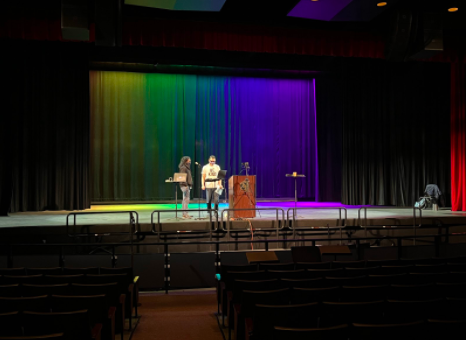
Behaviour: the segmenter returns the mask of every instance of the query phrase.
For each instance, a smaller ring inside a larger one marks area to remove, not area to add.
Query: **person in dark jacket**
[[[190,166],[191,166],[191,159],[187,156],[183,156],[180,161],[179,168],[180,173],[187,173],[187,178],[186,182],[181,182],[180,185],[183,195],[182,206],[183,214],[183,218],[187,219],[193,217],[188,214],[188,205],[190,201],[190,191],[193,184]]]

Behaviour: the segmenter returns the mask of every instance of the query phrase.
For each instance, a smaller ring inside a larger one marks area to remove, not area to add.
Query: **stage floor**
[[[346,206],[339,203],[329,202],[299,202],[297,207],[309,209],[298,211],[297,220],[301,222],[308,221],[319,221],[324,223],[327,221],[335,225],[339,217],[338,207],[347,208],[347,218],[345,222],[346,226],[358,225],[358,210],[363,206]],[[17,227],[52,226],[66,226],[66,218],[70,211],[45,211],[43,212],[33,212],[13,213],[8,217],[0,217],[0,228]],[[151,221],[151,213],[155,210],[175,210],[175,204],[120,204],[118,205],[93,205],[90,209],[74,212],[102,212],[135,211],[139,214],[139,224],[148,225]],[[388,225],[405,224],[410,223],[413,219],[413,208],[407,208],[372,206],[368,206],[368,219],[372,221],[387,221]],[[129,214],[122,214],[110,213],[108,214],[93,214],[77,216],[76,225],[120,225],[129,223]],[[441,208],[437,211],[423,210],[424,223],[435,223],[439,221],[445,223],[458,223],[465,224],[466,212],[453,212],[448,208]],[[199,223],[206,224],[210,219],[195,220],[198,216],[198,211],[191,211],[192,219],[181,219],[180,211],[177,220],[174,212],[161,213],[161,223],[175,223],[179,224],[192,223]],[[284,219],[287,220],[287,210],[294,207],[294,202],[259,202],[257,208],[281,208],[285,214]],[[257,212],[257,217],[251,221],[274,221],[277,213],[273,210]],[[189,205],[189,209],[199,209],[196,202]],[[228,204],[222,203],[219,210],[228,209]],[[201,217],[207,217],[206,212],[201,212]],[[201,203],[201,209],[206,209],[206,205]],[[342,209],[342,219],[346,215]],[[70,218],[71,225],[74,219]],[[182,208],[180,203],[178,209]]]

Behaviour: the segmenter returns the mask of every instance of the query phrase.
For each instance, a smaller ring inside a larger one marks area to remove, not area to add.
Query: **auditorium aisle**
[[[215,314],[217,310],[216,293],[212,290],[207,291],[171,292],[167,295],[162,293],[146,294],[140,294],[140,301],[141,305],[138,309],[141,319],[133,335],[132,340],[178,340],[182,339],[187,340],[224,340],[219,329]]]

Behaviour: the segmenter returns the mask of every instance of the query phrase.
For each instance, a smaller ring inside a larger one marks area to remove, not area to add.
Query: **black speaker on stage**
[[[74,40],[89,41],[89,14],[88,1],[76,0],[61,0],[61,24],[62,38],[68,40]]]
[[[413,14],[412,11],[407,9],[408,10],[401,10],[395,13],[393,20],[391,33],[386,43],[385,54],[386,59],[390,61],[404,61],[407,59],[411,45],[415,39],[417,26],[418,26],[418,16]]]
[[[442,17],[440,13],[424,13],[422,17],[422,25],[419,27],[415,41],[412,47],[411,54],[411,59],[426,59],[430,58],[436,54],[443,51],[443,34]]]

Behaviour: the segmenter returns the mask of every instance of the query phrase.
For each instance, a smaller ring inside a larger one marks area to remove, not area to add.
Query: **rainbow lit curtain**
[[[146,201],[174,198],[174,188],[163,181],[176,173],[179,160],[185,154],[192,158],[192,172],[197,190],[199,174],[193,161],[205,164],[210,154],[217,155],[217,164],[228,171],[228,176],[242,172],[240,162],[249,162],[251,167],[250,173],[257,176],[257,198],[282,198],[294,196],[294,184],[285,174],[295,171],[308,177],[299,183],[299,197],[315,198],[317,169],[314,79],[301,80],[168,74],[91,71],[90,76],[91,108],[91,157],[92,201]]]

